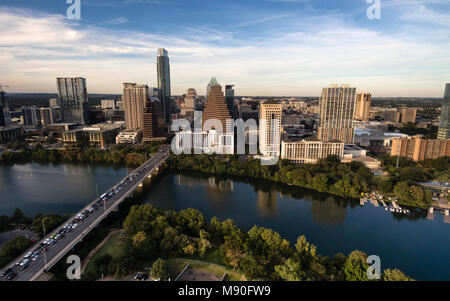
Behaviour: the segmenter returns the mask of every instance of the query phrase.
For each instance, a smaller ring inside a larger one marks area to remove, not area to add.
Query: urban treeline
[[[170,168],[180,171],[187,170],[218,175],[227,175],[253,179],[262,179],[315,190],[344,197],[359,198],[361,194],[373,190],[379,190],[388,195],[397,197],[400,204],[416,207],[428,208],[432,201],[432,196],[430,191],[422,189],[418,183],[436,179],[441,179],[450,173],[450,158],[446,157],[417,163],[401,158],[398,170],[396,166],[396,157],[391,157],[387,155],[380,156],[385,170],[389,172],[387,176],[375,177],[369,169],[359,162],[340,163],[338,157],[332,156],[321,160],[316,164],[295,165],[283,160],[272,166],[261,166],[259,160],[240,160],[238,156],[184,155],[176,156],[172,155],[167,162]]]

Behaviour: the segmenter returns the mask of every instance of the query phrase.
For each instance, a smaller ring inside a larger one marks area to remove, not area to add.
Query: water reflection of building
[[[334,198],[330,196],[325,201],[312,200],[312,205],[311,207],[312,215],[315,221],[320,224],[340,224],[344,222],[346,217],[346,208],[335,200]]]
[[[258,209],[262,215],[269,216],[274,216],[277,214],[278,200],[278,191],[274,189],[272,189],[268,191],[257,190],[257,195]]]
[[[223,193],[232,192],[234,188],[233,181],[229,179],[223,180],[219,180],[217,181],[215,177],[201,177],[181,175],[177,175],[177,180],[180,185],[190,186],[199,185],[204,185],[207,189],[212,190]]]

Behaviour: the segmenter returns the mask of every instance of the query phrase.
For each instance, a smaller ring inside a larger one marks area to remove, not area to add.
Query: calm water
[[[117,169],[110,167],[94,167],[79,165],[64,164],[56,165],[51,164],[47,165],[43,165],[35,163],[7,166],[0,166],[0,215],[11,215],[16,208],[20,208],[27,216],[33,217],[38,213],[56,213],[60,214],[76,212],[84,207],[88,201],[96,197],[96,191],[97,187],[100,194],[117,182],[126,175],[126,169]]]
[[[260,182],[245,183],[241,181],[228,180],[189,174],[167,174],[152,185],[146,185],[135,196],[156,206],[169,209],[179,210],[191,207],[200,210],[208,219],[216,215],[219,219],[233,218],[240,228],[249,229],[254,225],[264,226],[274,229],[291,242],[295,242],[298,236],[304,234],[310,242],[318,245],[318,252],[325,255],[333,255],[339,252],[347,254],[354,249],[360,249],[371,255],[379,255],[382,262],[382,268],[397,267],[414,278],[424,280],[450,280],[450,224],[444,224],[441,213],[436,213],[434,221],[426,220],[426,211],[418,210],[408,217],[387,212],[382,207],[376,208],[371,205],[361,207],[358,202],[352,202],[300,189]],[[48,212],[63,213],[74,212],[85,205],[86,201],[96,196],[96,182],[100,193],[125,175],[125,169],[117,169],[106,167],[90,167],[75,165],[49,165],[27,164],[26,165],[0,166],[0,214],[11,214],[16,207],[22,208],[26,214],[31,216],[38,212]]]

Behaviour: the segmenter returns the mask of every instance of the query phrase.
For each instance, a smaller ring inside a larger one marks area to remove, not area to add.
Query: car
[[[53,234],[49,237],[52,239],[54,239],[56,235],[57,234]]]
[[[72,229],[75,229],[78,225],[76,222],[74,225],[73,223]]]
[[[5,270],[4,270],[2,274],[2,277],[6,277],[6,276],[13,271],[11,270],[13,269],[9,268]]]
[[[31,251],[27,253],[24,257],[25,258],[27,258],[31,256],[32,254],[32,252]]]
[[[29,265],[29,261],[25,261],[27,262],[22,262],[20,265],[20,270],[22,270],[26,269]]]
[[[48,247],[43,247],[40,252],[42,254],[48,251]]]
[[[32,257],[32,260],[35,261],[38,259],[39,259],[40,256],[38,255],[36,255]]]
[[[7,281],[11,281],[13,278],[17,276],[17,273],[13,272],[9,273],[5,278]]]

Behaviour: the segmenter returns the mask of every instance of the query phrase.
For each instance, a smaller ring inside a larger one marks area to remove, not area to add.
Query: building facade
[[[13,126],[9,127],[0,127],[0,143],[8,143],[14,141],[18,138],[24,135],[24,132],[23,127],[16,127]]]
[[[450,156],[450,139],[431,139],[427,140],[423,139],[421,135],[415,135],[417,136],[402,138],[397,138],[393,139],[391,150],[391,156],[398,156],[407,158],[412,160],[416,162],[421,161],[427,159],[434,159],[446,156]]]
[[[347,143],[353,143],[354,135],[354,121],[356,102],[356,88],[352,88],[347,85],[337,86],[338,85],[327,88],[323,88],[319,103],[319,121],[318,136],[319,140],[325,141],[338,140]]]
[[[71,123],[77,123],[82,125],[89,124],[88,111],[88,99],[86,83],[86,79],[79,77],[77,78],[57,78],[57,90],[61,111],[61,116],[62,122]]]
[[[288,160],[293,163],[298,164],[314,164],[318,162],[318,160],[326,158],[329,156],[334,155],[342,159],[344,152],[344,143],[337,141],[332,141],[326,142],[318,140],[312,139],[306,139],[299,141],[281,141],[281,158]]]
[[[21,111],[22,111],[23,120],[23,124],[27,126],[40,126],[41,124],[41,110],[35,106],[29,106],[27,107],[22,107]]]
[[[369,115],[371,103],[371,94],[369,93],[357,93],[355,120],[361,120],[359,121],[367,122],[369,119]]]
[[[400,113],[401,119],[400,117],[400,122],[405,124],[410,123],[416,123],[417,109],[413,108],[402,108],[398,110]]]
[[[165,122],[162,114],[161,101],[156,97],[154,96],[147,99],[144,109],[143,114],[143,142],[165,139],[164,134]]]
[[[143,125],[143,115],[144,107],[145,103],[149,97],[148,94],[148,85],[138,85],[135,83],[123,83],[123,94],[122,98],[125,114],[125,125],[127,130],[135,130],[142,129]]]
[[[163,114],[166,124],[171,124],[171,116],[172,112],[171,103],[171,91],[170,70],[170,66],[168,54],[167,50],[160,48],[158,49],[157,64],[157,70],[158,92],[158,96],[162,104],[162,108]]]
[[[135,144],[142,140],[142,131],[132,131],[126,130],[128,131],[123,131],[119,133],[116,137],[116,144]]]
[[[227,104],[228,109],[232,118],[235,119],[236,117],[236,113],[234,99],[235,92],[233,88],[235,86],[233,85],[226,85],[225,88],[225,100]]]
[[[445,89],[443,104],[440,121],[440,124],[437,138],[441,140],[450,139],[450,83],[447,83]]]
[[[221,129],[216,128],[216,130],[221,131],[224,133],[227,132],[226,125],[227,120],[231,119],[229,112],[221,86],[218,84],[211,86],[207,101],[206,101],[202,116],[202,123],[204,128],[206,123],[209,120],[216,119],[221,122]]]
[[[282,118],[282,105],[277,101],[272,100],[268,100],[260,104],[260,119],[259,142],[260,150],[261,154],[268,156],[274,156],[276,157],[280,155],[281,126]]]

